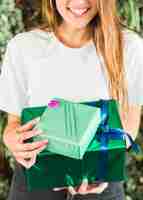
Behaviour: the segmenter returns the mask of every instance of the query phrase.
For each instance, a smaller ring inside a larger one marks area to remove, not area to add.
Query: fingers
[[[98,184],[94,184],[88,185],[88,179],[84,179],[82,183],[79,187],[78,190],[76,186],[75,188],[71,186],[68,187],[68,190],[72,195],[79,194],[83,195],[88,194],[93,194],[91,193],[95,194],[93,193],[99,194],[103,192],[108,186],[108,184],[109,183],[105,182]]]
[[[18,139],[20,143],[24,143],[22,142],[33,137],[34,136],[39,135],[43,132],[40,130],[34,130],[30,131],[24,132],[21,134],[20,133],[18,137],[20,137]]]
[[[39,141],[31,143],[17,144],[17,147],[16,148],[18,149],[14,150],[18,152],[19,151],[23,152],[21,151],[32,151],[37,149],[43,146],[48,144],[48,141],[46,140],[41,140],[43,141]]]
[[[17,152],[14,154],[16,158],[20,158],[27,159],[31,158],[32,156],[36,154],[37,155],[38,154],[45,149],[46,145],[43,146],[33,151],[27,151],[21,152]]]
[[[45,144],[44,146],[43,146],[38,149],[34,151],[28,152],[19,152],[15,153],[15,158],[17,161],[18,162],[26,168],[29,168],[33,166],[36,162],[36,156],[42,151],[43,151],[46,146]]]
[[[76,189],[75,191],[74,187],[70,186],[68,186],[68,191],[73,195],[77,194]]]
[[[90,188],[88,189],[86,194],[89,194],[94,193],[99,194],[103,192],[108,186],[108,183],[106,182],[102,182],[104,183],[100,183],[99,186],[95,186],[93,187],[92,185],[88,187]]]
[[[88,180],[86,177],[85,180],[84,178],[82,183],[79,187],[75,187],[75,188],[71,186],[68,187],[68,191],[73,195],[78,194],[76,193],[82,194],[86,194],[87,192],[88,184]]]
[[[88,180],[89,179],[85,178],[82,183],[79,187],[77,191],[79,194],[86,194],[88,186]]]
[[[33,126],[37,124],[40,119],[40,117],[36,118],[25,124],[17,128],[17,131],[20,132],[24,132],[30,130],[32,127],[33,129]]]
[[[37,123],[40,119],[40,117],[39,117],[32,120],[24,125],[20,126],[17,126],[17,128],[13,127],[8,131],[7,130],[7,134],[5,134],[5,142],[8,148],[12,153],[17,161],[27,168],[31,167],[36,161],[36,155],[43,151],[46,146],[47,146],[48,142],[47,140],[32,142],[34,143],[24,143],[24,141],[42,133],[42,132],[33,128],[33,126],[37,124]],[[11,137],[12,133],[14,135]]]
[[[36,161],[36,155],[37,154],[33,155],[34,156],[30,158],[32,159],[26,160],[22,158],[20,158],[16,159],[18,163],[19,163],[24,166],[24,167],[28,169],[29,168],[33,166],[31,165],[34,165]]]

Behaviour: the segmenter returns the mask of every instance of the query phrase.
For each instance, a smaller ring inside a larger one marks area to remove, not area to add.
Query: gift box
[[[102,106],[102,122],[97,130],[95,135],[88,147],[82,159],[78,159],[72,158],[47,151],[43,151],[37,156],[37,160],[35,164],[29,169],[23,168],[27,184],[28,191],[31,191],[37,189],[52,188],[59,187],[63,187],[71,185],[74,186],[80,185],[82,181],[85,177],[88,178],[89,183],[94,183],[98,181],[105,181],[109,182],[118,181],[122,181],[126,179],[126,170],[125,166],[126,154],[126,143],[124,138],[125,134],[122,128],[122,126],[118,111],[118,105],[114,98],[106,101],[102,100],[89,102],[81,102],[81,104],[85,104],[89,106],[101,108]],[[22,113],[21,119],[22,125],[29,121],[36,117],[41,116],[47,108],[47,106],[37,107],[25,108]]]
[[[82,159],[85,152],[89,144],[93,138],[101,122],[101,117],[100,108],[91,106],[84,104],[77,103],[59,98],[53,98],[50,102],[42,115],[40,120],[34,128],[38,130],[42,130],[43,133],[33,138],[33,141],[38,141],[48,139],[48,144],[45,150],[53,153],[57,153],[61,155],[67,156],[71,158]]]

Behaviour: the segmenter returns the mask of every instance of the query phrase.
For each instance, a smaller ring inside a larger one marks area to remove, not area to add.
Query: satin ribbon
[[[126,139],[127,137],[131,145],[131,148],[137,153],[139,153],[139,146],[136,144],[135,143],[132,138],[128,133],[123,130],[125,129],[115,128],[110,128],[108,124],[108,100],[101,100],[101,116],[102,120],[100,128],[101,128],[101,132],[100,130],[97,135],[96,134],[98,140],[101,142],[101,149],[107,150],[108,148],[107,146],[109,142],[109,140],[124,140],[126,143]]]
[[[122,140],[126,142],[126,139],[127,137],[131,145],[130,149],[131,148],[137,153],[139,153],[140,150],[138,145],[134,143],[134,142],[131,136],[126,132],[122,129],[118,128],[110,128],[108,124],[108,101],[110,100],[100,100],[101,106],[101,117],[102,121],[100,125],[100,131],[97,132],[95,136],[95,137],[100,143],[99,162],[98,161],[97,172],[97,180],[101,181],[104,180],[107,174],[108,168],[108,156],[109,152],[108,149],[108,145],[110,140]],[[85,104],[87,104],[92,106],[96,106],[96,103],[94,102],[89,102]]]

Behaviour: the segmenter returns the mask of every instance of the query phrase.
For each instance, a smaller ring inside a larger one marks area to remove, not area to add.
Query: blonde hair
[[[104,69],[108,78],[108,86],[110,98],[117,100],[122,107],[124,111],[128,112],[128,101],[127,84],[125,78],[124,64],[123,53],[123,33],[122,31],[123,27],[119,16],[117,15],[116,0],[106,0],[106,4],[104,0],[97,0],[97,14],[92,21],[93,33],[92,32],[94,42],[97,50],[98,55],[102,55],[106,68]],[[57,10],[55,0],[42,0],[41,7],[42,18],[44,22],[40,29],[48,28],[49,31],[55,31],[57,26],[59,26],[62,20],[60,15]]]

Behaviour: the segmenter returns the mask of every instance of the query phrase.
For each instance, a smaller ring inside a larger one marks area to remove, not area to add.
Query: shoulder
[[[123,31],[123,37],[124,45],[124,49],[127,51],[131,51],[129,52],[136,50],[134,53],[140,53],[141,48],[143,51],[143,37],[137,33],[133,31],[127,29]]]
[[[49,32],[44,31],[37,28],[38,29],[34,29],[29,31],[22,32],[15,35],[9,42],[10,43],[20,45],[30,45],[28,46],[33,45],[31,46],[36,45],[37,45],[41,43],[46,41],[47,45],[50,42],[52,38],[51,37],[51,33]]]
[[[125,30],[127,31],[124,31],[124,38],[123,36],[124,42],[124,58],[126,67],[125,69],[132,74],[133,73],[135,73],[136,75],[137,71],[138,71],[142,70],[143,62],[143,38],[137,33],[129,30]]]
[[[129,103],[133,105],[143,105],[143,98],[141,94],[142,94],[143,88],[143,38],[137,33],[129,30],[124,32],[124,48],[125,74],[127,82],[128,88],[128,93]]]
[[[12,49],[11,51],[17,52],[22,54],[24,56],[29,57],[30,55],[36,57],[42,56],[43,52],[46,53],[52,48],[49,47],[53,46],[52,38],[52,34],[50,32],[46,32],[42,30],[38,29],[33,29],[33,30],[22,32],[17,34],[11,39],[9,41],[7,47],[8,45],[8,49]]]

